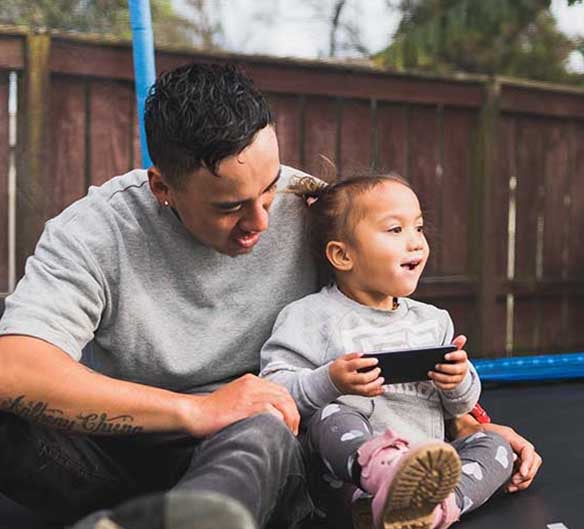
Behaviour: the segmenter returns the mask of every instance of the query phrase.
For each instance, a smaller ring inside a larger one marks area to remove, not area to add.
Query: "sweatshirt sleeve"
[[[455,388],[451,390],[438,390],[447,418],[453,418],[458,417],[470,412],[479,399],[481,391],[481,383],[477,372],[473,365],[469,361],[469,370],[466,376],[460,384]]]
[[[481,383],[477,371],[469,360],[469,370],[466,376],[460,384],[455,388],[451,390],[438,390],[447,418],[453,418],[461,416],[471,411],[479,399],[481,391]],[[450,344],[454,337],[454,327],[450,317],[447,312],[443,345]]]
[[[261,376],[286,387],[294,399],[304,420],[308,419],[315,412],[340,396],[341,394],[332,381],[329,374],[329,362],[325,361],[327,342],[322,331],[324,325],[301,300],[284,308],[277,318],[272,334],[261,350]]]

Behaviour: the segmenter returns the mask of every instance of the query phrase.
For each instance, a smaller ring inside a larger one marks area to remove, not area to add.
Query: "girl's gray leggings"
[[[339,482],[352,483],[357,486],[354,469],[354,463],[359,447],[374,436],[370,423],[359,411],[347,405],[335,403],[335,412],[331,413],[326,407],[315,414],[310,421],[308,427],[308,441],[310,449],[319,454],[323,464],[324,473],[321,477],[326,486],[339,488]],[[474,510],[489,499],[512,475],[513,465],[513,452],[507,441],[494,432],[479,432],[470,436],[455,440],[451,443],[458,453],[462,463],[462,471],[461,478],[455,492],[457,504],[463,513]]]

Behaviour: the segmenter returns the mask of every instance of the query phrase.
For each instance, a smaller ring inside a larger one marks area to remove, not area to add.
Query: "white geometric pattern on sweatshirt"
[[[399,349],[420,347],[439,344],[441,338],[440,333],[440,324],[434,319],[417,322],[399,321],[386,326],[374,326],[368,323],[348,329],[342,329],[340,333],[344,352],[358,351],[363,352],[370,352],[394,348]]]
[[[387,385],[384,388],[386,394],[403,395],[409,395],[432,402],[440,402],[440,396],[437,390],[430,381],[423,382],[403,383]]]

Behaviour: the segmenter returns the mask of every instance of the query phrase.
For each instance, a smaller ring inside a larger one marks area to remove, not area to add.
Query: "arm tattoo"
[[[76,431],[91,434],[135,434],[143,431],[143,427],[134,425],[134,417],[130,415],[119,415],[111,418],[105,413],[81,413],[74,417],[66,417],[64,411],[49,407],[47,402],[27,400],[24,394],[14,398],[6,398],[0,402],[0,409],[31,421],[50,427],[67,431]]]

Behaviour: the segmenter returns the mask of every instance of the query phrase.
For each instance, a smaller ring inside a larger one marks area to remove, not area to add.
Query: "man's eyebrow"
[[[240,205],[248,201],[249,200],[239,200],[241,201],[223,202],[212,203],[212,207],[213,206],[220,209],[231,209]],[[266,192],[274,186],[278,181],[281,177],[282,169],[280,168],[275,178],[262,192],[262,194]]]

